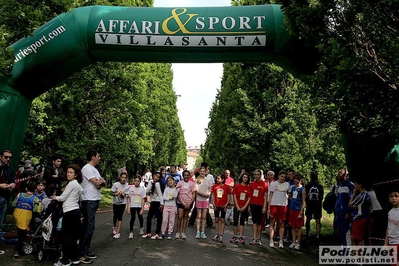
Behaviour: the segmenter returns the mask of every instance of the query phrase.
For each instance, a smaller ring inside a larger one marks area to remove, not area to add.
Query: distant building
[[[196,160],[199,155],[200,154],[191,151],[187,151],[187,169],[189,170],[193,170],[195,168]]]
[[[199,146],[188,146],[186,150],[188,151],[186,152],[193,152],[199,154],[199,153],[201,149],[201,147]]]

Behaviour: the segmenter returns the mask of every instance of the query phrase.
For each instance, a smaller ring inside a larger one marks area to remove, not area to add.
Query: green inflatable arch
[[[292,38],[284,28],[283,15],[279,5],[198,8],[156,8],[95,6],[78,8],[55,18],[36,30],[32,35],[13,44],[15,62],[10,79],[0,81],[0,149],[7,148],[12,150],[15,157],[19,158],[27,123],[31,103],[33,99],[47,90],[55,86],[74,73],[96,61],[182,62],[272,62],[295,74],[312,73],[316,55],[314,51],[305,47]],[[359,143],[357,136],[345,135],[348,166],[355,168],[362,168],[365,162],[361,159],[351,160],[357,158],[375,157],[378,148],[378,161],[382,162],[387,154],[391,154],[389,159],[398,162],[397,147],[390,141],[376,142],[373,147],[367,146],[369,140],[365,137]],[[378,168],[382,164],[374,163]]]

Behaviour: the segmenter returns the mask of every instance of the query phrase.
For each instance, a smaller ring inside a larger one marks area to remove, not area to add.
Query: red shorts
[[[270,208],[270,217],[271,219],[280,220],[286,220],[287,214],[287,206],[283,206],[271,205]]]
[[[291,227],[300,228],[304,226],[304,216],[303,214],[301,218],[298,218],[298,217],[300,213],[300,209],[299,211],[295,211],[290,209],[289,212],[289,220],[288,222]]]
[[[353,221],[351,230],[351,234],[353,238],[353,240],[358,241],[364,240],[365,236],[366,233],[368,229],[367,226],[367,218],[364,218],[360,219]]]

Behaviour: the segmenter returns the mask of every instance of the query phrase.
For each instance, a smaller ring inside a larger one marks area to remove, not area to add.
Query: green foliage
[[[170,64],[122,63],[97,63],[77,73],[59,86],[48,91],[33,101],[22,153],[25,158],[35,157],[48,159],[54,154],[61,154],[67,163],[79,158],[85,160],[85,154],[90,149],[95,148],[100,150],[102,159],[100,166],[102,175],[111,183],[118,167],[127,166],[129,173],[143,172],[146,167],[154,169],[161,165],[186,162],[185,142],[182,128],[178,119],[176,103],[177,97],[172,87],[172,81],[173,75]],[[154,1],[59,1],[64,4],[63,9],[67,10],[73,6],[92,5],[97,4],[150,6]],[[32,25],[39,25],[45,21],[37,21],[32,17]]]
[[[263,63],[264,64],[225,64],[222,82],[222,89],[218,93],[210,114],[211,121],[208,126],[204,155],[204,159],[218,172],[228,168],[237,176],[241,169],[245,169],[250,172],[258,168],[266,170],[272,169],[274,170],[292,168],[306,176],[313,171],[317,171],[321,181],[328,180],[335,176],[336,170],[344,164],[344,158],[339,136],[336,126],[319,123],[314,112],[315,108],[308,87],[275,65]]]

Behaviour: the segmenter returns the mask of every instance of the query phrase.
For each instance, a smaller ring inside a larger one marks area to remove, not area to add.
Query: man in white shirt
[[[102,178],[99,172],[96,167],[99,163],[101,159],[100,154],[96,150],[92,150],[85,154],[88,162],[82,169],[82,174],[83,180],[81,185],[83,189],[83,199],[82,204],[83,224],[82,222],[83,230],[83,235],[80,241],[81,263],[87,264],[92,263],[92,259],[98,258],[96,254],[90,252],[90,246],[94,231],[95,227],[95,215],[98,208],[101,197],[101,188],[106,186],[106,182],[104,178]]]

